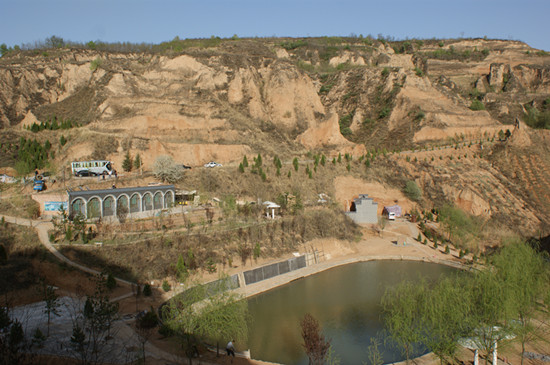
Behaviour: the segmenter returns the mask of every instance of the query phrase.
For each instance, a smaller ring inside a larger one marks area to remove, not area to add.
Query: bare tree
[[[43,312],[47,314],[47,336],[49,336],[50,325],[51,321],[51,315],[59,316],[59,312],[58,309],[59,305],[58,296],[55,292],[55,288],[42,282],[44,292],[43,292],[45,304],[45,308]]]
[[[182,167],[176,164],[171,156],[161,155],[156,160],[153,165],[153,173],[155,177],[165,182],[174,183],[182,179],[184,174]]]
[[[106,344],[112,339],[115,334],[111,331],[113,326],[114,321],[118,318],[118,303],[110,302],[107,291],[105,278],[101,275],[96,276],[96,290],[93,295],[87,297],[82,310],[81,311],[80,303],[73,314],[73,326],[72,335],[70,339],[70,345],[73,350],[75,355],[80,359],[82,364],[95,364],[104,363],[107,357],[116,358],[115,352],[122,349],[113,343],[109,346]]]
[[[144,364],[146,359],[145,348],[146,344],[154,333],[158,324],[158,318],[153,308],[151,307],[150,311],[146,311],[144,315],[136,319],[135,327],[142,350],[142,357]]]
[[[330,347],[330,339],[326,340],[324,334],[323,336],[319,322],[310,314],[306,313],[304,317],[300,322],[301,331],[304,342],[303,346],[309,359],[309,365],[320,365],[324,364],[326,358],[327,358]]]
[[[126,206],[122,205],[117,205],[116,215],[120,223],[125,223],[127,218],[128,213],[128,209]]]

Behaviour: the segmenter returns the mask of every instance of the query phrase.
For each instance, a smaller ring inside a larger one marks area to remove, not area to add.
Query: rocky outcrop
[[[494,91],[517,92],[546,93],[550,93],[550,66],[530,65],[521,64],[510,68],[510,64],[495,63],[490,65],[490,72],[487,79],[489,84]]]
[[[491,64],[490,69],[490,73],[488,79],[489,84],[493,89],[498,90],[502,90],[503,87],[508,80],[510,72],[510,66],[503,64]]]

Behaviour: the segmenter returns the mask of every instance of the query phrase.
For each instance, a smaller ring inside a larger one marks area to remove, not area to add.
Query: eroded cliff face
[[[237,144],[246,142],[233,132],[244,124],[246,130],[266,123],[307,148],[350,145],[345,140],[323,128],[332,128],[335,116],[351,115],[349,140],[363,145],[374,133],[392,141],[396,132],[407,144],[441,140],[459,135],[476,136],[495,133],[502,128],[501,122],[515,119],[530,94],[542,95],[550,93],[550,57],[526,54],[531,48],[520,42],[465,40],[446,45],[426,45],[418,48],[414,54],[398,54],[387,43],[363,49],[346,47],[326,58],[320,50],[285,50],[275,43],[255,48],[228,47],[200,53],[196,52],[172,57],[141,54],[117,54],[78,50],[57,52],[55,57],[19,55],[0,62],[0,121],[4,127],[43,121],[54,115],[74,119],[84,124],[99,123],[105,130],[124,130],[149,139],[186,134],[193,142],[211,143],[222,140]],[[498,105],[497,111],[471,111],[468,93],[473,87],[485,94],[485,103]],[[488,50],[484,59],[433,59],[435,52],[453,57],[481,50]],[[322,67],[323,57],[333,70],[328,73],[310,73],[308,67]],[[308,135],[316,135],[314,142],[302,136],[309,129]]]
[[[51,57],[27,52],[0,58],[0,121],[5,130],[15,130],[56,117],[76,121],[84,126],[67,132],[73,141],[56,157],[59,161],[95,157],[109,158],[120,166],[126,152],[140,154],[146,167],[151,165],[158,155],[167,154],[186,164],[199,165],[211,160],[223,163],[236,163],[245,155],[257,154],[291,156],[319,149],[329,156],[347,153],[360,156],[370,149],[404,150],[447,143],[451,140],[476,141],[497,135],[500,130],[514,129],[514,120],[523,116],[525,103],[539,102],[550,96],[550,57],[519,42],[471,40],[401,44],[401,48],[385,43],[352,43],[338,47],[281,46],[281,41],[259,41],[234,43],[207,50],[193,50],[177,55],[105,53],[87,50],[56,50]],[[516,195],[505,215],[530,204],[492,173],[488,187],[462,187],[454,182],[468,171],[446,166],[444,175],[437,164],[423,170],[405,165],[409,175],[434,193],[433,198],[441,197],[454,202],[473,214],[489,216],[499,214],[494,207],[509,191]],[[517,150],[531,146],[532,140],[527,132],[510,140]],[[470,110],[473,94],[486,106],[485,110]],[[534,205],[521,214],[527,219],[537,221]],[[546,157],[532,163],[543,169],[549,164]],[[487,194],[486,190],[499,188],[503,197]],[[474,163],[470,168],[483,171],[487,168]],[[436,154],[427,158],[436,163],[440,156]],[[547,202],[543,193],[537,207]],[[474,174],[471,179],[472,184],[482,177]],[[454,158],[467,155],[467,150]]]

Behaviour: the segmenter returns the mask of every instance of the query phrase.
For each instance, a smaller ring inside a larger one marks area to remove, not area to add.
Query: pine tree
[[[133,166],[136,170],[140,168],[142,166],[142,162],[139,154],[140,153],[136,154],[133,164]]]
[[[132,170],[132,160],[129,151],[127,151],[125,158],[122,164],[122,167],[124,171],[128,172]]]
[[[255,159],[256,163],[256,167],[261,167],[262,165],[262,159],[261,154],[258,154],[257,158]]]
[[[189,272],[185,264],[184,259],[182,255],[180,255],[177,262],[176,267],[177,279],[181,282],[185,282],[189,276]]]

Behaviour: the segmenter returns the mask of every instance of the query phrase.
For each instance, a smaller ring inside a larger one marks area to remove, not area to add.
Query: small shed
[[[280,205],[270,201],[264,201],[263,204],[265,208],[266,211],[266,215],[268,218],[275,219],[275,212],[279,210],[281,208]]]
[[[183,190],[176,190],[175,193],[175,200],[176,204],[181,205],[196,205],[197,192],[196,190],[189,191]]]
[[[384,206],[382,214],[387,216],[390,213],[394,213],[396,217],[401,217],[402,215],[402,210],[400,206],[398,205],[394,205],[390,206]]]

